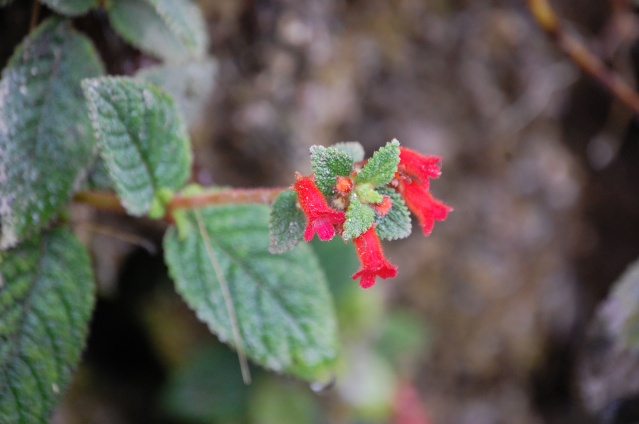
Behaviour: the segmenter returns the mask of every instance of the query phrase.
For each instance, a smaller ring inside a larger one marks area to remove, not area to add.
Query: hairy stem
[[[618,99],[632,109],[635,113],[639,114],[639,94],[617,74],[609,68],[581,42],[573,36],[565,32],[558,17],[547,0],[528,0],[528,6],[533,16],[540,26],[549,34],[571,59],[575,63],[585,72],[597,80],[604,86]]]

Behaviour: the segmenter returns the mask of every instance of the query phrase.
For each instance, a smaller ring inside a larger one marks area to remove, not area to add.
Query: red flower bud
[[[361,263],[361,268],[352,276],[353,280],[361,277],[360,286],[365,289],[374,285],[377,276],[385,279],[395,277],[397,273],[397,267],[388,262],[384,256],[381,244],[373,225],[365,232],[353,240],[359,258]]]
[[[381,216],[385,216],[390,210],[392,207],[392,201],[390,197],[385,195],[380,203],[376,204],[373,204],[369,205],[372,206],[375,210],[377,214]]]
[[[349,177],[339,176],[338,175],[336,182],[335,188],[337,192],[344,195],[350,193],[353,187],[353,183],[352,181]]]
[[[296,181],[292,189],[297,192],[299,204],[307,219],[307,223],[304,234],[304,239],[309,242],[317,232],[319,238],[324,241],[329,240],[336,234],[336,227],[340,228],[346,219],[344,212],[338,211],[330,208],[325,198],[315,184],[313,176],[304,177],[298,173],[296,175]]]

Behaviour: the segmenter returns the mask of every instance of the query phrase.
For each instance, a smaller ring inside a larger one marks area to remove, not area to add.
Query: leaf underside
[[[70,199],[73,190],[83,176],[94,155],[95,142],[79,82],[84,78],[97,76],[103,73],[102,66],[89,39],[72,29],[70,22],[53,18],[44,22],[19,46],[3,72],[0,84],[0,249],[11,247],[24,238],[35,233],[44,227],[58,214],[61,207]]]
[[[117,32],[126,40],[138,48],[149,54],[167,61],[180,62],[190,58],[200,59],[204,57],[207,49],[207,35],[205,21],[197,5],[192,0],[111,0],[107,11],[112,25]]]
[[[88,253],[71,232],[65,229],[56,229],[36,239],[22,243],[19,247],[0,253],[0,423],[46,423],[63,394],[79,361],[87,333],[89,321],[94,302],[93,280]]]
[[[268,253],[268,207],[260,205],[226,205],[200,209],[213,250],[229,288],[245,353],[252,360],[272,370],[291,374],[311,380],[327,377],[336,355],[337,336],[335,314],[325,278],[310,247],[305,244],[294,250],[278,255]],[[222,341],[234,345],[232,327],[221,289],[201,234],[197,231],[190,231],[182,240],[173,226],[166,235],[164,244],[166,262],[175,281],[177,290],[187,303]],[[197,228],[195,217],[189,212],[192,228]]]
[[[306,223],[306,219],[301,209],[297,207],[297,193],[291,190],[285,190],[275,200],[271,208],[269,227],[270,242],[269,249],[270,253],[282,253],[292,249],[302,241]]]
[[[385,216],[376,215],[376,232],[380,238],[386,240],[395,240],[405,238],[411,234],[412,228],[410,213],[401,195],[391,188],[383,187],[376,190],[381,194],[389,196],[392,202],[392,207]]]
[[[102,149],[101,153],[117,192],[128,212],[134,215],[142,215],[149,211],[155,195],[162,189],[175,190],[182,187],[186,181],[190,172],[191,156],[187,131],[171,97],[154,84],[127,78],[110,77],[82,81],[83,86],[95,132]]]

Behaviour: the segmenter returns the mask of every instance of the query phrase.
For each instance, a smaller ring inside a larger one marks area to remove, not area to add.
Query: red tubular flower
[[[298,201],[307,219],[307,223],[304,234],[304,239],[309,242],[316,232],[320,240],[326,241],[331,239],[336,234],[336,228],[342,225],[345,220],[345,213],[330,208],[325,198],[315,184],[313,176],[304,177],[298,173],[296,176],[296,181],[292,188],[298,195]]]
[[[400,160],[398,169],[405,175],[417,180],[423,185],[427,187],[429,183],[428,178],[437,178],[442,174],[439,165],[441,158],[436,156],[429,156],[423,155],[413,150],[404,147],[400,147]]]
[[[373,225],[365,232],[353,240],[359,258],[361,263],[361,268],[351,277],[354,279],[361,277],[360,286],[365,289],[373,286],[377,276],[385,279],[395,277],[397,273],[397,267],[388,262],[384,256],[381,244]]]
[[[396,177],[398,182],[397,189],[403,197],[408,207],[416,216],[425,235],[429,235],[433,228],[435,220],[444,220],[448,212],[453,210],[453,208],[434,198],[429,191],[429,178],[437,178],[441,175],[441,171],[439,167],[440,158],[435,156],[426,156],[407,148],[400,147],[400,160]]]
[[[399,185],[399,191],[404,198],[408,207],[416,216],[423,231],[424,235],[428,236],[431,232],[433,228],[435,220],[444,220],[448,212],[453,210],[451,207],[436,199],[432,196],[426,187],[414,181],[402,181]]]

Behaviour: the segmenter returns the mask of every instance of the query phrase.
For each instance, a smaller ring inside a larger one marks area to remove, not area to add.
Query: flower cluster
[[[384,255],[380,239],[395,239],[405,237],[410,233],[410,219],[408,209],[416,216],[424,234],[429,236],[436,220],[444,220],[452,208],[433,197],[429,191],[430,180],[440,176],[439,157],[423,155],[413,150],[399,146],[399,142],[393,140],[379,150],[368,160],[363,160],[363,150],[358,143],[341,143],[332,147],[312,146],[311,159],[314,173],[309,176],[296,175],[296,181],[290,189],[296,194],[297,204],[304,216],[303,240],[310,241],[316,233],[321,240],[329,240],[337,234],[346,240],[352,239],[361,264],[360,269],[353,275],[353,279],[360,279],[359,285],[364,289],[373,286],[377,277],[385,279],[395,277],[397,273],[397,267],[389,262]]]

